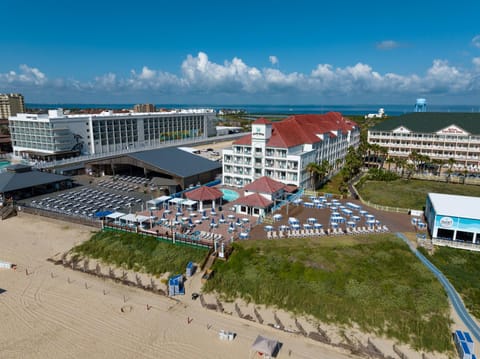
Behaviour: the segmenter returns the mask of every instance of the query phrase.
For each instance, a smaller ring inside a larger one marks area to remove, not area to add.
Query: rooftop
[[[243,187],[245,191],[261,193],[270,194],[274,193],[286,187],[286,185],[280,182],[274,180],[267,176],[263,176]]]
[[[480,213],[477,209],[480,208],[480,197],[476,197],[456,195],[433,193],[429,193],[428,195],[437,215],[452,216],[480,220]]]
[[[412,113],[390,118],[378,124],[368,131],[391,131],[401,126],[405,127],[413,132],[434,133],[439,131],[451,125],[455,125],[472,134],[480,134],[480,113],[454,113],[426,112],[420,112],[416,113]]]
[[[221,162],[211,161],[203,157],[189,153],[178,148],[172,147],[164,148],[128,154],[127,156],[143,162],[152,166],[160,169],[168,173],[182,177],[188,177],[214,170],[218,170],[222,168]]]
[[[0,176],[0,193],[10,192],[27,188],[43,185],[49,184],[62,181],[69,179],[69,177],[54,174],[35,170],[30,170],[24,171],[19,167],[18,167],[11,170],[7,167],[7,172],[1,173]]]
[[[291,116],[281,121],[272,123],[272,134],[266,146],[274,147],[287,148],[305,144],[312,144],[322,141],[322,135],[335,136],[334,132],[346,133],[358,126],[355,122],[343,117],[341,113],[337,112],[331,112],[324,114],[315,114],[297,115]],[[251,133],[234,142],[234,144],[241,145],[251,145]]]

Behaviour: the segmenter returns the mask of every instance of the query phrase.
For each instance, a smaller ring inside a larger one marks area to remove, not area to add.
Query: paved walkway
[[[458,315],[473,336],[480,342],[480,328],[475,321],[468,312],[463,303],[459,295],[451,284],[441,271],[438,270],[424,255],[419,252],[405,236],[401,233],[396,233],[397,236],[407,243],[407,244],[411,250],[430,271],[434,274],[444,287],[453,306]]]

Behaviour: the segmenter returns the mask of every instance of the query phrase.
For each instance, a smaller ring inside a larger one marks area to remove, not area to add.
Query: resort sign
[[[453,226],[454,222],[452,218],[450,217],[442,217],[439,222],[440,226],[440,227],[447,228],[451,228]]]
[[[462,129],[454,125],[451,125],[437,132],[437,134],[446,135],[468,135],[468,133]]]
[[[259,138],[264,138],[265,136],[264,129],[261,127],[254,126],[254,128],[252,132],[252,137]]]

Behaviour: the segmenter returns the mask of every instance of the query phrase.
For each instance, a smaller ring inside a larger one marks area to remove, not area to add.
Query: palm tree
[[[395,163],[395,159],[391,157],[388,157],[385,161],[387,164],[387,170],[390,171],[391,171],[391,164]]]
[[[309,162],[306,167],[306,171],[309,173],[310,177],[311,186],[312,190],[315,190],[316,188],[315,183],[316,185],[316,177],[318,173],[318,169],[319,165],[314,162]]]

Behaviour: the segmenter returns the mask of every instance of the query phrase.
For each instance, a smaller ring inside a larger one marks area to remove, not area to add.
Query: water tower
[[[427,106],[426,99],[422,98],[418,98],[415,105],[414,112],[426,112],[427,110]]]

